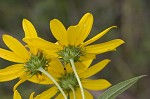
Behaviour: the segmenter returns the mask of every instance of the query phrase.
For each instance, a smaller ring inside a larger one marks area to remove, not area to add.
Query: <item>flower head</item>
[[[111,60],[106,59],[90,67],[90,62],[85,62],[84,64],[81,62],[76,62],[75,65],[81,81],[84,88],[85,88],[84,91],[85,97],[88,99],[93,99],[93,96],[85,89],[92,90],[102,90],[107,88],[111,85],[107,80],[103,79],[101,79],[93,80],[88,78],[90,77],[97,73],[105,67],[110,61]],[[76,97],[76,99],[82,99],[81,94],[77,80],[70,65],[71,64],[68,64],[64,67],[67,67],[64,69],[62,64],[61,64],[59,60],[51,62],[51,71],[55,71],[55,74],[51,74],[57,79],[57,81],[65,92],[67,96],[71,98],[69,99],[73,99],[73,90],[74,90]],[[55,99],[61,99],[59,98],[63,96],[62,95],[55,86],[54,86],[40,94],[35,97],[35,99],[47,99],[53,97],[56,93],[60,93],[56,97]],[[59,70],[56,71],[55,68],[58,67],[59,67]],[[83,67],[87,67],[88,68],[83,68]]]
[[[97,40],[107,33],[110,29],[114,28],[117,26],[112,26],[101,32],[92,38],[86,41],[85,40],[88,36],[92,28],[93,22],[93,18],[92,14],[88,13],[86,13],[81,19],[78,24],[74,26],[70,26],[66,31],[66,29],[62,23],[59,20],[55,19],[51,20],[50,23],[50,28],[52,32],[52,33],[57,40],[57,42],[58,43],[54,44],[38,37],[28,38],[25,37],[24,40],[26,43],[35,44],[34,46],[35,46],[38,48],[43,48],[41,49],[47,52],[47,54],[55,56],[60,58],[64,61],[68,62],[70,58],[74,59],[75,62],[85,60],[92,59],[96,56],[95,55],[114,50],[119,46],[124,43],[124,41],[120,39],[117,39],[109,41],[104,43],[89,45],[90,44]],[[29,26],[29,24],[26,24],[26,27],[28,27],[28,30],[34,30],[33,24],[31,28],[31,22]],[[25,30],[24,28],[25,33],[27,32],[26,28]]]
[[[19,82],[15,85],[14,90],[18,85],[26,80],[28,80],[37,83],[45,84],[49,84],[50,80],[40,72],[36,70],[40,67],[45,68],[43,69],[48,70],[49,61],[51,60],[47,59],[43,52],[33,50],[32,47],[29,47],[30,50],[29,51],[16,39],[11,36],[7,35],[3,35],[3,40],[7,46],[8,46],[11,51],[0,48],[0,57],[9,61],[14,62],[15,62],[15,64],[8,67],[0,70],[0,82],[3,82],[12,80],[18,78],[18,77],[21,78]]]

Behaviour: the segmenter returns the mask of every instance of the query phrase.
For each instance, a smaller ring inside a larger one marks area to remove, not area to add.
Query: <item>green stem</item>
[[[70,83],[69,86],[71,90],[72,90],[74,99],[76,99],[76,96],[75,91],[72,85]]]
[[[44,74],[51,79],[58,88],[64,97],[66,99],[67,99],[67,97],[63,90],[53,77],[46,71],[41,67],[40,67],[36,70],[38,70]]]
[[[72,68],[77,79],[80,89],[82,95],[82,99],[86,99],[85,98],[84,92],[82,84],[78,75],[75,67],[74,60],[72,59],[70,59],[70,62],[72,66]]]

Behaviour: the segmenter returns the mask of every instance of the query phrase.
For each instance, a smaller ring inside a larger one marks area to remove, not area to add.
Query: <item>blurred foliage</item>
[[[95,20],[94,23],[93,28],[89,37],[90,38],[106,28],[113,25],[117,25],[118,28],[112,30],[96,43],[110,40],[116,38],[121,38],[127,43],[118,48],[116,52],[111,52],[99,55],[94,63],[95,63],[103,59],[108,58],[113,61],[101,72],[97,74],[94,78],[106,78],[114,84],[132,77],[144,74],[149,75],[150,73],[150,63],[149,59],[150,55],[150,27],[149,29],[150,23],[150,0],[24,0],[0,0],[0,37],[6,33],[11,35],[21,40],[24,36],[22,25],[22,19],[26,18],[31,21],[34,25],[40,37],[50,41],[55,42],[55,40],[51,33],[49,29],[49,21],[55,18],[59,19],[66,27],[66,28],[71,25],[77,24],[80,18],[87,12],[89,12],[93,14]],[[149,77],[147,77],[138,82],[135,86],[131,88],[122,95],[117,98],[119,99],[147,99],[150,97],[149,93],[150,89],[149,85],[150,81]],[[44,90],[48,88],[47,86],[34,84],[29,82],[21,84],[18,89],[22,96],[27,99],[29,95],[32,91],[39,93]],[[14,80],[10,82],[0,83],[0,95],[1,99],[12,99],[12,92],[13,94],[12,88],[18,80]],[[11,64],[10,62],[0,59],[0,69],[4,68]],[[0,47],[6,48],[1,38],[0,40]],[[96,96],[100,93],[96,92],[93,92]]]

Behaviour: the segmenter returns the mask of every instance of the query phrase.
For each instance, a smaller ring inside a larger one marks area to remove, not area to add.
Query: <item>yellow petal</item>
[[[22,99],[22,98],[17,90],[15,90],[14,93],[13,99]]]
[[[81,62],[76,62],[75,65],[76,69],[78,74],[84,71],[85,71],[86,67],[86,65],[85,65]]]
[[[59,78],[62,76],[60,72],[58,71],[58,67],[57,69],[53,67],[49,66],[48,69],[49,75],[50,73],[52,77],[53,76],[55,79],[56,81],[58,77]]]
[[[107,88],[112,85],[111,84],[111,83],[104,79],[93,80],[87,79],[83,79],[82,82],[83,87],[90,90],[102,90]]]
[[[79,74],[79,77],[82,78],[86,78],[92,76],[102,70],[110,61],[111,60],[106,59],[90,67],[85,71],[84,72]]]
[[[30,53],[34,54],[32,55],[37,55],[38,49],[32,45],[29,45],[28,43],[27,47],[29,47],[30,51]]]
[[[81,45],[81,46],[85,46],[97,40],[107,33],[110,31],[108,30],[111,30],[113,28],[118,28],[115,26],[111,26],[113,27],[110,27],[105,30],[101,32],[97,35],[92,38]]]
[[[34,99],[33,96],[35,93],[36,92],[32,92],[29,98],[30,99]]]
[[[96,58],[96,54],[92,53],[85,53],[85,56],[81,56],[80,59],[81,61],[85,61],[89,60],[94,59]]]
[[[45,77],[44,80],[40,81],[36,75],[34,75],[29,79],[28,80],[28,81],[39,84],[53,84],[53,83],[47,76],[43,76]]]
[[[7,35],[3,35],[3,40],[8,47],[16,54],[21,58],[27,60],[31,57],[30,56],[26,48],[16,39],[11,36]]]
[[[25,37],[37,37],[37,33],[34,27],[30,21],[26,19],[23,19],[22,23],[23,29],[25,33]]]
[[[0,69],[0,82],[3,82],[12,80],[17,78],[21,76],[25,73],[23,69],[23,65],[21,64],[14,64],[16,65],[12,65],[4,69]]]
[[[52,87],[45,91],[35,97],[35,99],[49,99],[53,97],[58,91],[58,90],[55,86],[53,87]]]
[[[31,44],[38,48],[38,49],[43,50],[49,50],[53,52],[57,52],[58,50],[62,49],[62,47],[58,45],[45,40],[41,38],[24,38],[23,41],[24,41],[30,45]]]
[[[65,67],[65,69],[67,72],[68,73],[72,73],[73,71],[71,66],[69,65],[71,64],[67,64]]]
[[[56,71],[61,74],[62,74],[66,73],[64,72],[64,68],[62,64],[58,58],[55,58],[51,60],[50,65],[51,67],[55,68]]]
[[[92,94],[88,92],[88,91],[84,89],[84,94],[86,99],[93,99],[93,98]],[[82,97],[80,89],[78,88],[76,91],[76,99],[82,99]],[[71,91],[69,94],[71,98],[72,99],[73,99],[73,93]]]
[[[93,99],[93,95],[86,90],[84,90],[84,92],[86,99]]]
[[[86,67],[86,69],[90,66],[93,60],[94,59],[92,59],[83,61],[82,62]]]
[[[76,43],[78,39],[76,31],[76,26],[70,26],[67,30],[67,36],[69,45],[77,45],[74,43]]]
[[[86,52],[89,53],[93,53],[100,54],[106,52],[115,50],[117,47],[124,43],[124,41],[120,39],[114,39],[116,40],[112,40],[104,43],[92,45],[86,47]]]
[[[13,62],[22,63],[26,62],[26,60],[22,59],[17,55],[13,52],[3,49],[0,48],[0,57],[6,60]]]
[[[67,45],[68,44],[67,39],[67,32],[64,26],[59,20],[55,19],[54,19],[50,21],[50,27],[51,31],[54,36],[59,42],[61,45]]]
[[[61,93],[57,95],[55,99],[64,99],[64,97]]]
[[[16,89],[20,84],[24,82],[28,79],[29,79],[29,76],[27,75],[23,75],[23,77],[18,81],[20,82],[17,82],[13,88],[13,91],[16,90]]]
[[[76,94],[76,99],[82,99],[82,97],[81,93],[80,88],[77,88],[75,92]],[[72,92],[70,94],[74,94]],[[85,91],[85,90],[84,89],[84,91]],[[85,94],[85,93],[84,92],[84,94]],[[72,96],[73,95],[71,95],[71,96]]]
[[[79,38],[76,44],[79,45],[80,44],[86,39],[90,32],[93,24],[93,18],[92,14],[88,13],[86,13],[81,19],[77,25],[77,29],[76,32],[77,30],[77,35]]]

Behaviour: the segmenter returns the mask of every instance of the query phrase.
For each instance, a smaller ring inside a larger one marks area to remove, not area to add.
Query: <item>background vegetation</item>
[[[4,34],[9,34],[19,39],[20,40],[24,37],[24,33],[22,27],[22,19],[26,18],[32,22],[36,28],[37,32],[38,32],[39,36],[47,40],[55,42],[55,40],[51,33],[49,29],[49,21],[55,18],[59,19],[66,27],[66,28],[71,25],[75,25],[83,15],[87,12],[93,13],[94,19],[94,23],[93,28],[89,37],[89,39],[101,31],[113,25],[117,25],[118,28],[112,30],[101,39],[97,41],[97,43],[107,41],[116,38],[122,38],[126,43],[117,49],[117,51],[107,53],[97,56],[97,59],[93,62],[95,63],[103,59],[107,58],[112,60],[110,64],[103,70],[92,78],[105,78],[109,80],[113,85],[121,81],[143,74],[150,75],[150,24],[150,0],[0,0],[0,37]],[[118,97],[118,99],[149,99],[150,95],[150,89],[149,85],[150,81],[149,77],[146,77],[141,80],[135,85],[127,91]],[[22,99],[27,99],[29,95],[32,91],[39,93],[44,90],[49,89],[47,88],[51,86],[40,85],[36,85],[27,81],[20,86],[19,85],[18,90],[24,98]],[[10,82],[0,83],[0,99],[12,99],[13,92],[12,89],[14,85],[18,80],[14,80]],[[0,69],[4,68],[13,63],[11,63],[0,58]],[[0,48],[7,48],[3,42],[0,38]],[[92,93],[97,97],[101,91],[97,92],[96,91]]]

